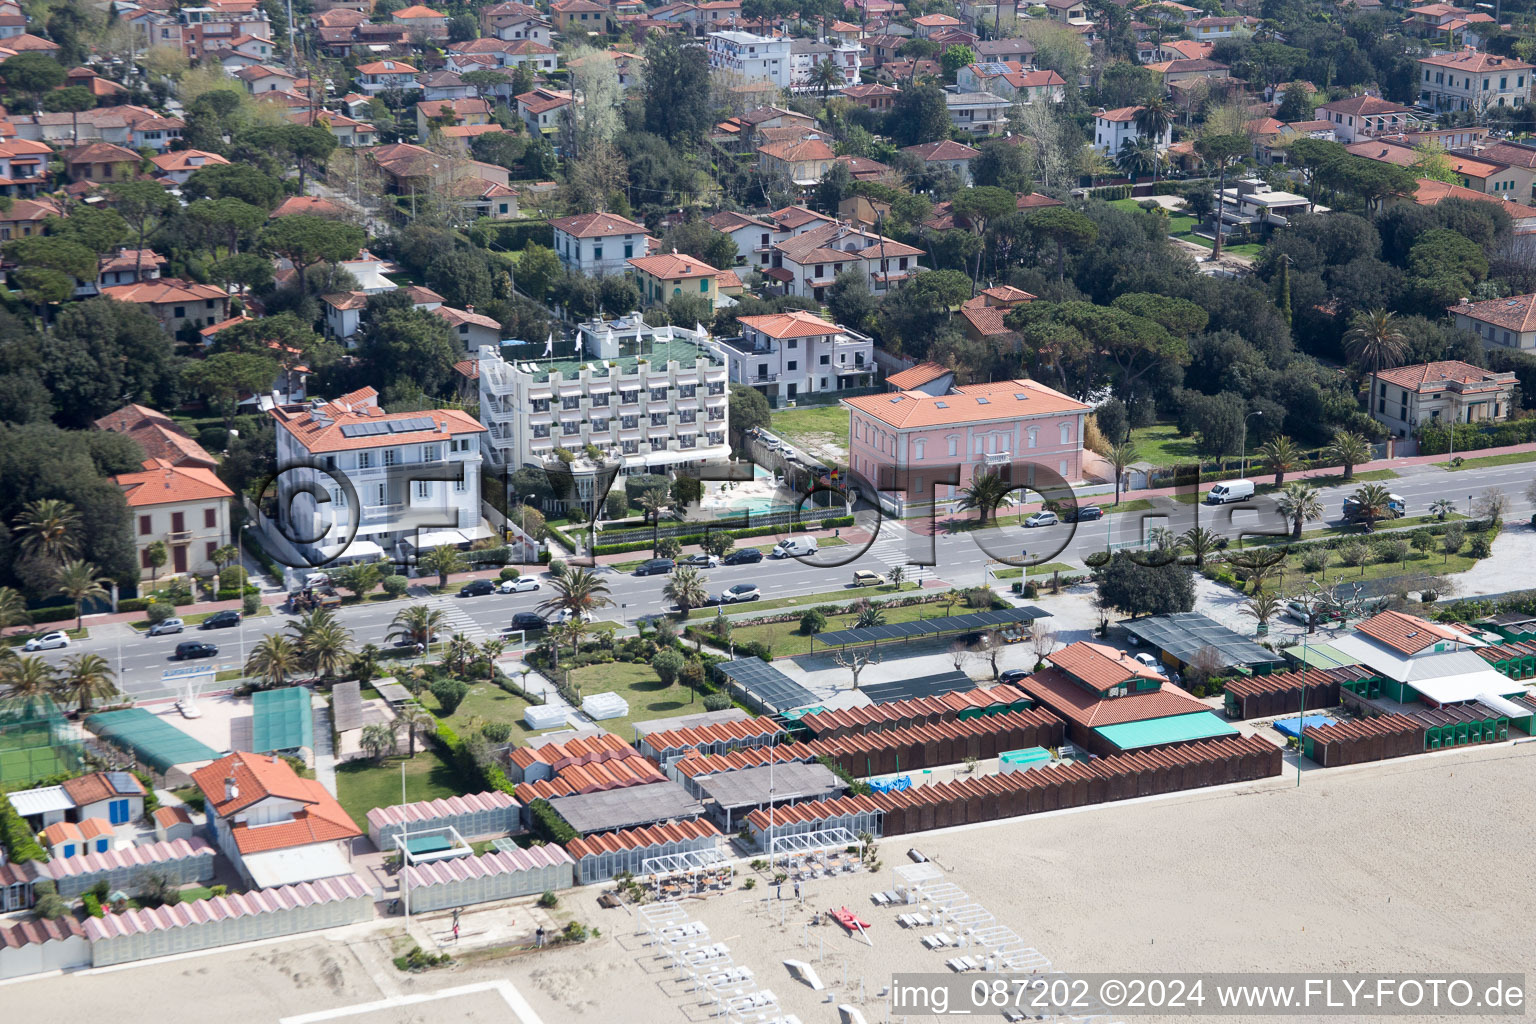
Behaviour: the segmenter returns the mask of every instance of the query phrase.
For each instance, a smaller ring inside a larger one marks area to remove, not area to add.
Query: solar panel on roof
[[[816,695],[771,665],[757,658],[741,658],[718,665],[719,671],[728,677],[744,692],[765,706],[777,710],[787,710],[806,706],[818,702]]]
[[[414,417],[409,419],[390,421],[387,425],[389,431],[393,433],[403,433],[435,429],[436,425],[435,421],[429,417]]]
[[[836,646],[910,639],[921,636],[963,632],[991,628],[1009,623],[1024,622],[1050,617],[1050,613],[1037,607],[1027,606],[918,620],[907,622],[828,632],[817,635],[817,639],[825,646]]]
[[[139,792],[139,786],[131,773],[120,771],[112,771],[106,773],[107,778],[114,791],[121,794],[135,794]]]
[[[976,682],[962,671],[949,671],[932,675],[883,683],[868,684],[861,687],[861,691],[877,704],[940,695],[952,692],[967,692],[976,687]]]
[[[1127,631],[1185,663],[1190,662],[1200,650],[1210,648],[1216,652],[1224,666],[1265,664],[1280,661],[1280,656],[1204,615],[1192,612],[1174,614],[1124,623]]]

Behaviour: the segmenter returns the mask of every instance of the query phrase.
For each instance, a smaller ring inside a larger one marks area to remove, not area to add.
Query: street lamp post
[[[1263,409],[1253,411],[1244,416],[1241,437],[1242,441],[1241,445],[1242,449],[1242,475],[1246,478],[1246,457],[1247,453],[1246,448],[1247,423],[1250,418],[1263,415]]]

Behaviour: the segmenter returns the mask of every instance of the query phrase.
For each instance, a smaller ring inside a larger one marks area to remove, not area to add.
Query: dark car
[[[1105,516],[1102,508],[1096,505],[1085,505],[1073,511],[1069,511],[1063,516],[1067,521],[1076,522],[1084,522],[1100,520]]]
[[[196,641],[185,641],[177,645],[174,656],[176,660],[184,660],[198,658],[214,657],[218,655],[218,647],[211,643]]]
[[[647,576],[657,574],[670,574],[676,565],[672,559],[656,558],[643,563],[633,572],[637,576]]]
[[[1014,684],[1032,674],[1030,671],[1022,669],[1008,669],[999,674],[999,682],[1005,684]]]
[[[534,612],[518,612],[513,615],[511,623],[512,629],[526,631],[547,629],[548,623],[544,617]]]
[[[761,562],[764,557],[763,552],[757,548],[746,548],[732,552],[723,558],[722,565],[755,564]]]
[[[474,580],[464,585],[459,592],[459,596],[463,597],[486,596],[496,591],[496,582],[489,580]]]
[[[199,628],[205,630],[221,628],[231,628],[239,625],[241,621],[241,613],[232,609],[215,613],[201,623]]]

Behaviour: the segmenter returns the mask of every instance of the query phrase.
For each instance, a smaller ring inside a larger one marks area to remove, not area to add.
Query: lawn
[[[198,625],[217,612],[202,612],[174,616],[182,619],[183,623],[189,627]],[[138,630],[147,630],[151,624],[148,619],[131,620],[128,624],[131,628]],[[257,612],[247,618],[269,616],[273,614],[270,606],[262,605]]]
[[[1437,467],[1449,471],[1455,471],[1536,461],[1536,452],[1520,452],[1489,456],[1466,458],[1458,465],[1452,466],[1450,462],[1434,463]]]
[[[769,645],[777,658],[807,653],[814,650],[814,637],[800,633],[798,618],[786,621],[749,626],[737,626],[732,631],[732,638],[738,642],[756,641]],[[939,601],[884,609],[884,623],[889,624],[914,621],[921,619],[965,614],[972,610],[957,602],[951,612],[948,605]],[[827,615],[826,633],[853,627],[857,615]]]
[[[492,721],[505,721],[513,724],[514,732],[528,731],[522,720],[524,713],[530,705],[528,701],[484,680],[475,683],[465,679],[470,685],[469,693],[451,716],[443,717],[439,703],[429,690],[423,690],[419,698],[425,708],[444,721],[459,735],[469,733],[471,720]]]
[[[633,739],[633,723],[704,711],[700,698],[692,690],[680,684],[665,687],[649,664],[613,662],[606,664],[584,666],[570,671],[570,682],[583,697],[613,691],[629,704],[629,714],[621,718],[603,720],[597,724],[627,740]]]
[[[1388,563],[1372,561],[1365,566],[1349,567],[1339,564],[1336,552],[1329,552],[1329,565],[1319,573],[1307,573],[1300,568],[1301,555],[1288,556],[1283,580],[1278,583],[1278,592],[1285,594],[1305,593],[1308,582],[1315,582],[1323,584],[1355,582],[1418,574],[1438,575],[1462,572],[1473,567],[1477,561],[1464,553],[1447,558],[1439,552],[1421,553],[1411,550],[1405,564],[1393,561]]]
[[[738,612],[762,612],[789,607],[799,607],[833,603],[845,603],[861,596],[890,595],[899,591],[909,591],[918,589],[920,585],[917,581],[904,581],[899,587],[892,585],[857,588],[849,587],[845,590],[764,600],[727,607],[727,614]],[[689,620],[711,619],[716,616],[716,607],[694,609],[689,616]]]
[[[1214,248],[1212,240],[1195,234],[1195,230],[1199,223],[1196,218],[1187,214],[1169,213],[1169,236],[1210,249]],[[1233,245],[1225,245],[1222,252],[1256,259],[1262,252],[1264,247],[1256,242]],[[1117,206],[1128,209],[1137,209],[1144,199],[1128,198],[1112,201],[1110,205]]]
[[[1136,450],[1139,460],[1158,466],[1164,466],[1196,461],[1199,457],[1196,451],[1195,439],[1181,434],[1175,424],[1157,424],[1151,426],[1132,429],[1131,441]]]
[[[1344,484],[1358,484],[1396,479],[1399,475],[1396,471],[1388,469],[1357,471],[1349,481],[1345,481],[1342,472],[1304,478],[1296,478],[1314,488],[1329,487]],[[1259,495],[1277,492],[1273,482],[1273,474],[1254,472],[1254,467],[1250,466],[1249,479],[1255,480],[1255,492]],[[1203,502],[1211,482],[1207,481],[1197,492],[1181,492],[1173,495],[1174,499],[1185,504]],[[1261,480],[1262,477],[1268,477],[1267,481]]]
[[[1033,576],[1050,575],[1056,572],[1071,573],[1075,574],[1083,571],[1066,563],[1056,562],[1051,562],[1038,565],[1033,565],[1021,568],[1014,567],[997,571],[992,574],[995,579],[1017,579],[1027,571],[1027,575]]]
[[[772,413],[770,430],[776,435],[811,453],[840,460],[846,458],[850,426],[850,411],[838,404],[784,410]]]
[[[406,803],[459,795],[464,791],[455,773],[432,749],[425,749],[419,740],[415,758],[394,756],[377,763],[367,759],[350,760],[339,764],[336,771],[337,795],[342,807],[360,828],[366,827],[366,814],[371,808],[398,805],[401,801],[402,764],[404,769]]]

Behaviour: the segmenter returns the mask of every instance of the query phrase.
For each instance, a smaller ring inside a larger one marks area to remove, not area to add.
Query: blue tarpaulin
[[[1278,720],[1274,723],[1274,728],[1286,736],[1292,738],[1297,738],[1302,730],[1308,727],[1320,727],[1335,724],[1336,720],[1332,716],[1319,714],[1315,715],[1308,715],[1301,719],[1293,718]]]

